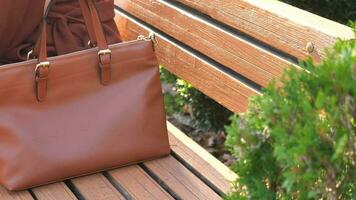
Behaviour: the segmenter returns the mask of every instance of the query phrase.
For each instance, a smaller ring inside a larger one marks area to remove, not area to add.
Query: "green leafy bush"
[[[284,2],[300,8],[307,11],[311,12],[329,19],[345,24],[347,24],[349,20],[356,20],[356,1],[352,0],[280,0]]]
[[[176,94],[177,93],[172,93],[175,91],[165,91],[164,94],[164,102],[165,110],[169,116],[175,113],[183,113],[183,109],[182,109],[186,103],[185,99],[181,96]],[[161,82],[165,85],[172,85],[172,87],[175,87],[176,83],[178,78],[173,74],[171,73],[161,66],[160,69],[160,74]]]
[[[215,101],[198,90],[192,87],[189,83],[188,87],[185,82],[182,84],[177,84],[182,87],[178,90],[182,91],[179,93],[184,96],[192,108],[192,113],[195,120],[197,121],[200,128],[207,130],[219,131],[224,129],[224,126],[230,122],[229,118],[233,113]]]
[[[207,96],[195,89],[189,84],[183,80],[178,78],[163,68],[161,68],[161,72],[162,82],[174,85],[177,90],[177,94],[166,93],[164,97],[165,101],[165,106],[167,114],[184,113],[187,106],[192,107],[192,114],[195,119],[197,125],[204,129],[220,130],[223,129],[224,125],[229,122],[229,116],[232,113]],[[346,24],[350,20],[356,20],[356,1],[348,0],[281,0],[285,2],[303,9],[336,21]]]
[[[212,99],[193,87],[192,85],[185,81],[176,77],[168,71],[161,67],[160,69],[161,75],[161,79],[163,83],[172,85],[175,91],[174,93],[170,92],[166,92],[164,96],[166,113],[170,114],[179,113],[186,113],[187,107],[191,107],[191,113],[188,113],[193,117],[196,126],[204,130],[215,130],[213,131],[223,130],[225,125],[229,123],[229,118],[232,114],[232,112],[228,110],[221,105],[216,102]]]
[[[247,112],[239,117],[233,116],[231,125],[226,127],[228,134],[227,146],[237,159],[233,169],[239,176],[235,183],[236,187],[236,192],[226,199],[356,199],[356,79],[356,40],[351,41],[338,41],[333,50],[328,52],[328,57],[321,63],[316,65],[309,61],[302,65],[308,71],[302,71],[294,69],[287,71],[282,79],[284,85],[278,88],[273,83],[263,91],[263,96],[252,98]]]

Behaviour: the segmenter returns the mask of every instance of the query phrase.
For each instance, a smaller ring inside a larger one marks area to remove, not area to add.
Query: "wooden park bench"
[[[157,42],[155,48],[159,61],[166,69],[192,84],[196,88],[231,110],[237,113],[245,111],[250,96],[260,94],[261,88],[265,87],[272,79],[279,78],[284,68],[295,67],[298,60],[311,56],[317,61],[325,55],[324,48],[331,46],[338,37],[345,38],[354,38],[353,30],[345,26],[277,1],[259,0],[115,0],[117,17],[116,21],[119,26],[122,37],[126,40],[136,39],[138,35],[146,35],[150,32],[155,32]],[[220,199],[231,190],[231,182],[238,176],[172,125],[168,122],[168,128],[172,152],[170,156],[155,160],[102,173],[95,174],[19,192],[10,192],[0,187],[0,200],[78,200],[152,199],[200,199],[204,200],[213,199]]]

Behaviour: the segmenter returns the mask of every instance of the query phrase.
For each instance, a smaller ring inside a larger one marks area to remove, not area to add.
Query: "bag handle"
[[[100,50],[108,49],[108,47],[105,36],[99,16],[96,7],[95,3],[91,0],[79,0],[80,4],[83,8],[87,6],[89,9],[89,16],[87,21],[88,25],[86,24],[87,28],[89,27],[87,26],[92,26],[93,33],[94,37],[97,41],[99,49]],[[54,4],[55,4],[56,0],[51,0],[47,8],[43,18],[42,23],[40,42],[39,57],[40,61],[46,60],[47,54],[46,47],[46,26],[47,18],[49,11]],[[83,9],[84,12],[87,9]]]
[[[91,14],[89,8],[85,2],[81,1],[80,0],[79,6],[80,4],[81,11],[84,19],[85,25],[87,29],[89,37],[88,46],[93,47],[94,47],[97,45],[97,41],[95,35],[95,33],[91,19]],[[27,55],[27,59],[28,61],[31,57],[34,58],[38,57],[39,47],[40,46],[39,44],[40,40],[38,39],[33,49],[34,50],[29,51]],[[44,8],[44,17],[46,12],[46,11],[51,9],[51,7],[49,5],[52,0],[46,0]],[[55,3],[51,5],[52,7]]]
[[[101,23],[96,6],[93,0],[78,0],[83,5],[88,6],[90,13],[90,20],[93,27],[94,33],[97,41],[99,66],[101,83],[106,86],[110,82],[111,76],[111,52],[108,46]],[[36,80],[36,89],[37,97],[38,101],[43,101],[47,94],[47,81],[49,77],[50,63],[47,59],[47,30],[46,32],[47,24],[47,17],[50,9],[54,4],[57,0],[52,0],[49,4],[44,15],[41,26],[40,33],[38,64],[37,63],[35,70]]]

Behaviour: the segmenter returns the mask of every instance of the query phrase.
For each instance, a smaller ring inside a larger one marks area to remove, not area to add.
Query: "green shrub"
[[[308,60],[303,66],[308,71],[299,71],[292,69],[286,72],[282,79],[284,85],[278,88],[273,83],[263,91],[263,95],[251,99],[248,110],[245,114],[232,117],[232,125],[225,127],[228,134],[227,147],[237,159],[232,169],[240,176],[235,182],[236,192],[226,199],[356,199],[356,79],[356,40],[351,41],[339,41],[323,62],[317,65]]]
[[[356,1],[352,0],[280,0],[282,1],[289,4],[293,5],[302,9],[316,14],[335,21],[345,24],[350,20],[356,20]]]
[[[232,113],[207,96],[195,89],[189,84],[181,79],[178,78],[163,68],[161,68],[161,72],[162,82],[172,84],[177,90],[177,94],[170,93],[166,93],[164,97],[165,101],[165,106],[167,114],[182,113],[186,113],[185,108],[188,106],[192,107],[193,112],[192,114],[198,127],[205,129],[219,130],[223,129],[224,125],[229,122],[228,116]],[[336,21],[346,24],[350,20],[356,20],[356,1],[348,0],[281,0],[285,2],[303,9]]]
[[[193,118],[196,126],[204,130],[215,130],[213,131],[223,130],[225,125],[229,123],[229,118],[232,114],[232,112],[228,110],[221,105],[216,102],[212,99],[193,87],[192,85],[185,81],[176,77],[168,71],[162,67],[160,68],[161,76],[161,81],[166,84],[171,84],[175,91],[174,93],[170,92],[166,92],[164,96],[166,113],[171,114],[180,113],[184,114],[186,111],[185,107],[191,107],[191,113],[189,113]]]
[[[180,80],[178,83],[179,90],[179,94],[186,98],[192,108],[193,117],[197,122],[200,128],[206,131],[211,130],[216,131],[223,130],[225,125],[230,122],[229,118],[233,113],[212,99],[190,85],[185,82]]]
[[[164,102],[165,110],[169,116],[170,115],[177,113],[184,113],[183,108],[185,104],[187,104],[186,100],[182,96],[177,94],[172,91],[165,91],[164,96]],[[175,88],[176,87],[176,83],[178,79],[175,75],[171,73],[162,67],[160,67],[160,72],[161,82],[166,85],[170,85]]]

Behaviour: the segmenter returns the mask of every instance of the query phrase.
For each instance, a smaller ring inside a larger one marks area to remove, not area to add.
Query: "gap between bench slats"
[[[137,165],[130,166],[121,168],[107,172],[106,177],[102,174],[96,174],[82,177],[70,180],[68,185],[78,198],[76,198],[64,183],[57,183],[33,189],[33,191],[38,200],[70,200],[75,199],[84,200],[110,200],[133,199],[143,200],[148,199],[174,199],[159,185],[157,180],[153,180],[152,176],[159,179],[173,191],[175,195],[175,199],[222,199],[212,190],[197,177],[171,156],[143,163],[145,170]],[[144,171],[149,169],[150,175]]]
[[[77,200],[76,196],[72,193],[72,191],[68,188],[64,182],[58,182],[60,183],[56,183],[32,189],[33,194],[37,197],[38,200]]]
[[[135,165],[130,167],[126,167],[108,172],[111,177],[115,180],[116,184],[120,184],[130,195],[134,199],[165,199],[169,200],[170,199],[175,199],[171,196],[156,182],[140,167],[137,165]]]
[[[96,174],[70,180],[72,187],[74,187],[80,194],[86,200],[122,200],[126,199],[110,182],[103,174],[99,173],[100,174]]]
[[[260,85],[267,86],[271,80],[279,78],[284,70],[292,64],[292,63],[265,50],[229,31],[217,26],[206,20],[193,15],[186,10],[180,9],[165,1],[154,1],[150,3],[146,0],[130,1],[132,0],[116,0],[114,3],[127,12],[160,30],[165,33],[210,57],[218,62],[242,75]]]
[[[201,176],[208,181],[215,187],[219,190],[226,194],[231,192],[231,182],[237,179],[237,175],[226,166],[191,139],[182,132],[172,124],[168,122],[167,124],[168,128],[171,147],[175,154],[181,158],[180,161],[184,164],[189,166],[187,167],[192,167],[194,171],[198,172],[197,176]]]
[[[333,45],[338,37],[347,39],[354,38],[353,31],[348,27],[297,8],[281,2],[271,0],[262,2],[259,0],[205,0],[180,0],[179,2],[191,7],[203,13],[208,15],[217,20],[223,22],[272,46],[300,59],[304,59],[309,55],[305,47],[308,42],[313,42],[317,51],[311,55],[316,59],[320,59],[320,56],[325,56],[324,49]]]
[[[207,200],[222,199],[222,198],[197,177],[192,173],[185,167],[175,159],[171,156],[159,159],[150,161],[144,163],[145,168],[148,173],[154,173],[156,177],[159,181],[162,181],[178,195],[179,199],[199,200],[202,199]]]
[[[7,191],[4,187],[0,186],[0,200],[34,200],[31,195],[30,192],[26,191],[17,192],[13,192]]]
[[[31,189],[32,192],[36,199],[41,200],[97,200],[108,199],[112,200],[127,199],[222,199],[213,189],[216,188],[224,193],[230,192],[230,181],[235,179],[236,175],[211,155],[200,147],[172,125],[168,123],[169,136],[172,149],[179,157],[185,160],[181,164],[182,160],[177,160],[171,156],[143,163],[141,166],[135,165],[121,168],[107,172],[82,177],[73,179],[69,181],[56,183]],[[34,200],[29,191],[15,192],[10,192],[3,188],[0,188],[0,199],[5,200],[21,199],[22,200]],[[192,169],[199,172],[199,175],[192,173]],[[187,163],[191,169],[186,168]]]
[[[158,34],[157,33],[156,38],[158,42],[155,48],[159,63],[163,65],[166,69],[192,84],[193,86],[234,112],[242,112],[246,110],[248,103],[248,97],[255,95],[259,95],[258,91],[250,87],[232,75],[223,71],[218,67],[193,54],[185,49],[173,43],[169,40]],[[138,35],[143,34],[147,34],[149,30],[126,16],[119,13],[117,14],[116,21],[119,27],[120,33],[124,40],[128,41],[137,38]]]
[[[290,67],[291,63],[247,41],[212,24],[205,20],[192,16],[183,10],[180,10],[167,3],[159,3],[153,2],[151,3],[147,0],[132,1],[128,0],[118,0],[114,2],[123,9],[138,18],[162,31],[202,53],[210,57],[220,63],[228,67],[249,79],[265,87],[271,80],[279,78],[285,68]]]
[[[306,44],[310,42],[314,43],[316,50],[312,55],[315,59],[319,59],[319,56],[325,56],[324,49],[333,45],[337,38],[351,39],[355,37],[351,28],[313,14],[281,2],[273,0],[264,0],[266,1],[255,0],[182,0],[177,1],[194,9],[247,34],[265,43],[300,59],[304,59],[310,55],[306,50]]]

